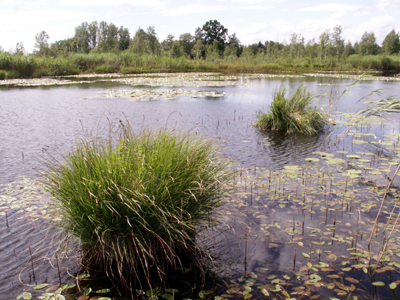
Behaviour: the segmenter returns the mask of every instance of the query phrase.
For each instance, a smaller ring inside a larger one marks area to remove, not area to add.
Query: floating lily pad
[[[311,162],[317,162],[321,160],[319,158],[309,157],[310,158],[305,158],[306,161]]]

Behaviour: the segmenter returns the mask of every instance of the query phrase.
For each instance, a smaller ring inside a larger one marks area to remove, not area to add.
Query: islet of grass
[[[290,96],[286,98],[286,89],[281,89],[274,93],[274,99],[271,104],[267,113],[260,111],[257,116],[257,120],[254,124],[254,126],[262,130],[280,131],[286,134],[292,134],[296,133],[312,135],[315,134],[327,124],[327,115],[321,111],[312,106],[315,97],[304,87],[302,85]]]
[[[213,219],[213,211],[224,202],[225,186],[229,178],[226,171],[227,162],[218,156],[216,144],[212,140],[184,133],[167,130],[145,130],[136,134],[127,126],[122,126],[116,138],[110,135],[106,138],[86,139],[79,140],[76,145],[76,149],[65,154],[63,163],[51,158],[44,160],[49,170],[44,173],[46,189],[54,196],[63,220],[60,225],[72,232],[81,242],[85,266],[93,266],[126,284],[150,287],[168,283],[167,270],[181,267],[182,259],[189,260],[192,265],[199,264],[199,259],[204,252],[196,242],[198,226]]]

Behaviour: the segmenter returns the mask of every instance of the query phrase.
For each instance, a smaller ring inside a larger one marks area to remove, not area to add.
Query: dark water
[[[110,123],[116,123],[120,119],[128,121],[135,130],[165,127],[181,130],[197,131],[211,137],[219,138],[223,145],[223,155],[233,158],[244,168],[264,167],[273,170],[279,170],[288,165],[304,164],[305,158],[312,156],[314,151],[329,151],[345,150],[351,153],[356,151],[373,152],[379,151],[379,146],[368,144],[355,146],[351,143],[343,143],[338,146],[325,142],[326,134],[322,133],[315,137],[284,137],[278,134],[263,133],[251,126],[259,109],[266,111],[274,92],[281,86],[292,92],[302,83],[315,93],[324,96],[317,99],[315,106],[329,108],[329,93],[338,94],[353,80],[340,80],[316,78],[276,78],[274,79],[241,79],[246,84],[233,87],[199,88],[229,93],[239,93],[240,95],[217,98],[195,98],[183,97],[173,100],[162,100],[145,102],[103,98],[83,99],[110,88],[119,89],[134,89],[130,87],[108,83],[79,85],[45,88],[1,88],[0,93],[0,184],[6,184],[20,180],[20,175],[35,179],[43,168],[39,160],[45,149],[57,157],[57,153],[72,149],[76,139],[88,131],[94,134],[104,134],[108,129]],[[47,254],[45,247],[39,247],[52,237],[43,224],[32,226],[17,214],[18,208],[11,209],[3,207],[8,216],[0,215],[0,235],[2,242],[0,249],[0,294],[8,299],[14,299],[25,287],[19,283],[18,273],[22,272],[23,281],[33,283],[33,273],[28,262],[31,258],[29,246],[35,259]],[[386,96],[400,94],[400,83],[371,81],[361,83],[341,98],[334,110],[336,114],[349,111],[355,112],[364,106],[363,102],[357,103],[358,99],[375,90],[381,89]],[[400,124],[398,116],[385,126],[374,126],[368,129],[379,137],[387,134],[400,132]],[[36,274],[43,281],[50,281],[57,284],[58,270],[46,266],[45,261],[42,267],[38,262]],[[266,255],[279,255],[270,259],[278,259],[280,252],[274,248],[266,254],[261,249],[254,250],[259,259],[265,259]],[[13,190],[21,188],[15,184]],[[39,204],[41,199],[35,199]]]

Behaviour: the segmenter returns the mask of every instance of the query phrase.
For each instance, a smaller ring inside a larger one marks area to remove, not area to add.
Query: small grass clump
[[[198,258],[204,253],[196,243],[196,235],[199,225],[212,218],[212,211],[223,203],[225,182],[229,179],[225,170],[227,162],[217,156],[216,147],[212,140],[197,137],[185,133],[168,130],[146,131],[134,135],[130,128],[121,126],[116,137],[89,139],[83,139],[77,142],[76,149],[65,154],[63,163],[50,159],[45,161],[50,171],[45,173],[45,184],[47,189],[56,199],[63,218],[61,225],[72,232],[81,241],[84,261],[87,266],[94,266],[125,283],[149,286],[167,282],[167,270],[182,267],[182,260],[189,260],[192,265],[199,262]]]
[[[273,102],[270,105],[268,113],[260,112],[254,125],[263,130],[281,131],[287,134],[299,133],[312,135],[317,133],[327,122],[327,115],[311,106],[314,99],[313,95],[304,87],[301,85],[293,95],[286,99],[286,90],[282,89],[275,93]]]

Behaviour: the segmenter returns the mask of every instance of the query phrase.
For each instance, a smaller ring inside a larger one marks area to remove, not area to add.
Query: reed
[[[286,98],[286,90],[282,89],[274,93],[274,99],[269,108],[268,114],[261,111],[257,116],[257,120],[254,125],[261,130],[281,131],[287,134],[299,133],[312,135],[317,133],[327,122],[327,115],[311,106],[314,99],[311,93],[307,91],[306,87],[300,86],[295,93],[288,98]]]
[[[182,266],[182,260],[189,259],[190,263],[199,265],[199,258],[204,252],[196,243],[196,236],[199,224],[209,221],[214,209],[223,204],[224,187],[229,177],[224,170],[228,163],[217,156],[215,143],[211,140],[169,130],[145,130],[136,134],[127,126],[121,126],[116,137],[111,134],[106,138],[86,139],[79,140],[76,145],[76,149],[65,154],[63,163],[51,158],[45,160],[48,170],[44,175],[46,188],[55,198],[63,218],[61,226],[71,231],[81,242],[85,266],[93,266],[126,284],[132,280],[138,285],[154,287],[155,282],[168,284],[167,271]]]

